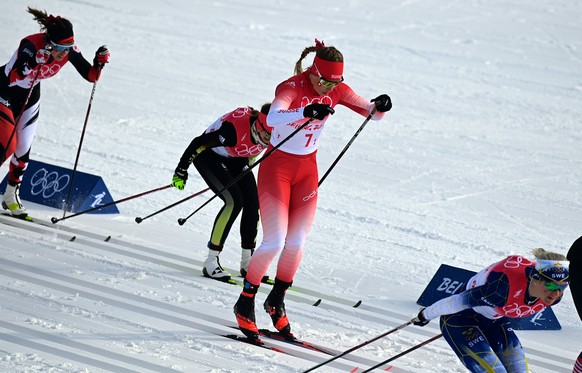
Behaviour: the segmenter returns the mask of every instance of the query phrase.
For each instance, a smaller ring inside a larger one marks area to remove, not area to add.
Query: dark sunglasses
[[[268,141],[269,142],[271,138],[271,134],[267,131],[262,123],[257,118],[251,127],[251,131],[253,136],[257,142],[258,142],[263,146],[265,147],[269,145]],[[264,136],[266,140],[266,142],[262,140],[260,133],[258,132],[260,132],[264,133],[263,137]],[[259,130],[256,125],[257,121],[263,130]]]
[[[560,285],[554,282],[545,282],[544,285],[547,290],[551,291],[555,291],[559,290],[564,291],[568,286],[568,284],[562,285]]]
[[[327,87],[329,88],[337,86],[339,84],[344,81],[344,79],[342,75],[341,80],[337,81],[334,81],[328,80],[324,78],[323,77],[319,71],[316,65],[314,63],[315,70],[317,73],[318,78],[319,76],[319,84],[325,87]]]
[[[564,283],[560,284],[553,281],[549,280],[549,278],[542,273],[538,271],[537,272],[533,274],[532,278],[539,281],[544,281],[544,285],[546,289],[550,291],[554,291],[561,290],[562,292],[568,287],[568,283]]]
[[[322,77],[320,77],[319,80],[319,82],[322,86],[327,87],[334,87],[338,85],[339,83],[343,82],[343,76],[342,79],[339,81],[331,81],[327,80]]]

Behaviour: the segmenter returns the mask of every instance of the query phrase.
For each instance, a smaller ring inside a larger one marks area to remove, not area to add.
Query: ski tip
[[[109,241],[111,238],[111,236],[107,236],[104,241],[106,242],[110,242]]]
[[[14,218],[15,219],[23,220],[26,221],[33,222],[33,218],[31,217],[27,214],[18,215],[14,215],[8,212],[2,212],[2,215]]]
[[[235,281],[230,277],[226,277],[222,279],[218,279],[206,276],[204,276],[210,278],[217,281],[225,283],[232,284],[232,282],[230,281]]]
[[[312,305],[316,307],[320,305],[318,304],[320,304],[322,300],[320,299],[319,299]]]
[[[75,241],[76,237],[77,236],[73,236],[68,240],[71,242]]]
[[[358,307],[362,304],[362,300],[359,300],[354,306],[353,304],[353,308],[357,308]]]
[[[235,285],[238,285],[238,283],[233,279],[231,277],[217,278],[210,277],[206,272],[205,274],[205,269],[203,269],[203,273],[201,277],[223,283]]]

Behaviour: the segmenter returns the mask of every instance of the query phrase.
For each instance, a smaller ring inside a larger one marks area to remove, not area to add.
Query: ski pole
[[[187,197],[174,203],[159,210],[147,216],[142,218],[140,217],[136,217],[135,219],[136,223],[140,224],[142,221],[147,219],[164,211],[184,202],[205,192],[209,190],[210,190],[210,188],[206,188]]]
[[[402,329],[411,324],[412,324],[412,320],[407,322],[380,335],[377,336],[362,343],[336,355],[329,359],[304,371],[303,373],[310,372],[318,368],[328,364],[333,361],[348,354],[369,344],[375,341],[395,332]]]
[[[439,339],[442,335],[443,334],[439,334],[426,340],[390,358],[382,362],[378,363],[378,364],[363,371],[362,373],[370,372],[375,369],[394,360],[411,352],[425,345],[430,343],[435,340]]]
[[[80,215],[94,211],[103,208],[116,204],[117,204],[136,198],[158,191],[166,189],[173,186],[170,184],[144,192],[128,197],[115,201],[105,204],[97,206],[93,208],[83,211],[64,217],[60,219],[53,217],[51,218],[51,222],[54,224],[62,220],[64,220]]]
[[[67,195],[63,205],[63,216],[61,219],[62,221],[65,217],[69,200],[71,196],[72,191],[75,179],[76,171],[83,141],[88,121],[89,115],[91,110],[92,104],[98,80],[97,78],[93,84],[93,85],[90,97],[82,131],[79,144],[77,151],[75,162]],[[99,67],[98,76],[100,76],[102,66]]]
[[[30,89],[29,89],[28,93],[21,110],[19,114],[15,119],[14,123],[14,127],[9,138],[0,163],[2,163],[6,160],[7,156],[6,152],[8,149],[16,132],[17,127],[20,119],[25,111],[33,91],[35,85],[38,79],[41,69],[40,65],[36,73]]]
[[[257,161],[251,166],[243,172],[238,175],[225,186],[222,188],[212,197],[194,211],[189,215],[187,217],[178,219],[178,223],[182,225],[191,217],[200,210],[211,202],[215,198],[223,192],[235,184],[246,175],[255,167],[268,157],[282,145],[295,135],[315,119],[311,118],[295,130],[288,136],[284,139],[276,146],[275,146],[266,153]]]
[[[318,188],[321,185],[331,171],[339,161],[341,158],[346,152],[351,145],[359,134],[370,120],[371,120],[372,116],[376,113],[376,108],[374,108],[370,113],[356,132],[332,164],[328,169],[320,180],[318,184]]]

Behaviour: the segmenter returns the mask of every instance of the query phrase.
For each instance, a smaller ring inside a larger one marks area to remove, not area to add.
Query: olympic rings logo
[[[305,96],[301,98],[301,104],[300,102],[301,108],[302,108],[313,103],[318,103],[330,105],[330,106],[333,105],[333,100],[328,96],[321,97],[310,99],[309,97]]]
[[[517,268],[521,266],[527,266],[531,265],[535,263],[526,258],[519,256],[514,256],[509,259],[506,260],[503,265],[506,268]]]
[[[55,75],[60,71],[61,67],[60,65],[55,63],[56,64],[47,64],[41,65],[40,70],[40,78],[43,79],[49,78]]]
[[[248,157],[257,155],[261,153],[265,148],[259,144],[250,147],[246,144],[243,143],[234,149],[238,156],[241,157]]]
[[[540,303],[534,306],[520,305],[517,302],[512,304],[508,304],[503,307],[503,315],[514,318],[522,318],[530,316],[542,311],[547,307]]]
[[[247,107],[243,108],[239,108],[237,109],[231,113],[234,119],[235,118],[239,118],[243,117],[252,111]],[[224,118],[223,119],[224,121]]]
[[[45,199],[51,197],[55,194],[60,192],[64,190],[69,183],[70,179],[70,175],[64,175],[60,176],[56,171],[49,172],[45,169],[41,168],[32,176],[31,181],[31,195],[38,195],[42,193],[42,195]]]

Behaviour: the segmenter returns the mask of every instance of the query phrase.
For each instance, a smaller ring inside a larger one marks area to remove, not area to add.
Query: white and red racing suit
[[[317,205],[318,177],[316,154],[320,136],[329,116],[322,120],[315,120],[289,139],[261,163],[258,175],[258,187],[263,235],[262,243],[252,257],[246,278],[251,284],[258,285],[276,256],[281,253],[277,268],[276,278],[286,282],[292,282],[300,262],[305,239],[312,225]],[[270,143],[270,149],[277,146],[309,119],[303,116],[303,107],[313,103],[322,103],[332,106],[343,105],[364,116],[368,116],[375,106],[366,99],[358,95],[345,83],[340,83],[329,94],[322,96],[318,95],[309,79],[309,71],[292,77],[278,85],[266,123],[273,128]],[[385,113],[376,112],[371,120],[380,120]]]

